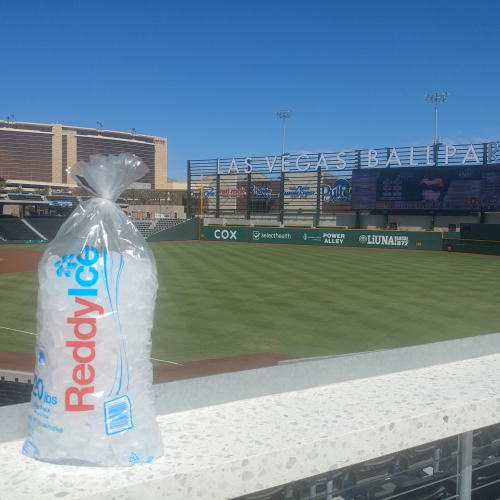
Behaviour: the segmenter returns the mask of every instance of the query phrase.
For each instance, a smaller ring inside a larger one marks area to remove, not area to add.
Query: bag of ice
[[[144,238],[114,201],[131,183],[144,176],[149,169],[139,158],[129,153],[116,156],[92,155],[89,163],[80,161],[68,169],[72,179],[96,196],[78,205],[46,250],[39,265],[39,286],[37,316],[36,362],[34,384],[29,413],[29,436],[23,447],[23,454],[36,459],[58,463],[108,466],[147,463],[162,455],[161,435],[157,424],[152,386],[151,339],[157,288],[156,263],[153,255]]]

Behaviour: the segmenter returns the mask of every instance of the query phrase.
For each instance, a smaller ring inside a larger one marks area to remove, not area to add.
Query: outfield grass
[[[408,345],[500,331],[500,316],[498,312],[500,259],[482,256],[415,251],[205,242],[170,242],[151,244],[157,260],[160,286],[153,335],[153,357],[177,362],[267,351],[303,356],[316,356]],[[37,279],[36,272],[0,275],[0,325],[34,333]],[[0,348],[33,352],[34,336],[0,330]]]

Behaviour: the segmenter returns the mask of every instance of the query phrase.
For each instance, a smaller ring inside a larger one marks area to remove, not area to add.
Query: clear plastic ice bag
[[[162,455],[161,435],[157,424],[152,386],[151,335],[158,284],[155,259],[145,240],[134,225],[114,202],[129,185],[146,174],[149,168],[138,158],[129,153],[116,156],[92,155],[89,162],[79,162],[67,170],[78,184],[97,196],[79,205],[60,229],[56,237],[48,246],[39,265],[36,361],[34,384],[29,415],[29,436],[23,447],[23,453],[30,457],[46,461],[70,464],[90,464],[108,466],[147,463]]]

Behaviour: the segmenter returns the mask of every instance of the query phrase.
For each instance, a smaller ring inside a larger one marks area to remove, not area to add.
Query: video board
[[[392,168],[367,170],[354,170],[352,181],[352,209],[429,210],[433,209],[452,210],[480,210],[481,199],[482,179],[482,166],[465,166],[460,168],[439,167]],[[498,174],[492,171],[492,177]]]
[[[500,211],[500,164],[495,164],[493,165],[486,165],[482,167],[481,201],[481,208],[485,211]]]

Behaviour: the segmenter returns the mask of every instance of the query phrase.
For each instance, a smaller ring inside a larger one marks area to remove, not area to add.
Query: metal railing
[[[240,497],[236,500],[407,500],[496,500],[500,498],[500,424],[493,426],[468,432],[431,443],[338,470],[327,472],[268,490]]]

